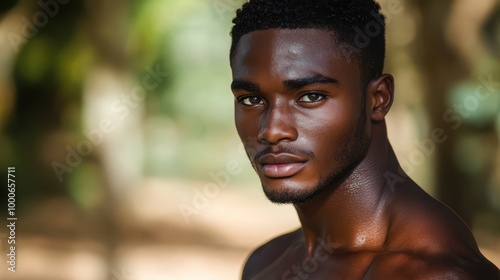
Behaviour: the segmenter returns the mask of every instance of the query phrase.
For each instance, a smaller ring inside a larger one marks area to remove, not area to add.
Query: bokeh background
[[[73,280],[238,279],[244,260],[254,247],[274,236],[297,227],[298,221],[292,206],[275,206],[266,200],[238,139],[233,123],[228,54],[230,43],[229,33],[234,12],[244,1],[236,0],[52,0],[30,1],[1,0],[0,6],[0,177],[6,182],[8,166],[16,167],[16,246],[17,262],[16,273],[7,271],[8,233],[5,225],[0,227],[0,279]],[[396,79],[396,101],[387,119],[390,139],[404,168],[417,183],[455,210],[471,227],[485,255],[500,266],[500,0],[417,1],[413,0],[380,0],[387,17],[387,51],[386,68]],[[7,225],[7,184],[0,187],[0,219]],[[436,128],[447,136],[442,144],[431,141]]]

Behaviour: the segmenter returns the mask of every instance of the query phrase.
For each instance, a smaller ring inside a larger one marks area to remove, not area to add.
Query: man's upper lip
[[[259,163],[263,165],[274,164],[278,164],[297,163],[303,163],[307,161],[307,160],[297,155],[285,153],[269,153],[259,158]]]

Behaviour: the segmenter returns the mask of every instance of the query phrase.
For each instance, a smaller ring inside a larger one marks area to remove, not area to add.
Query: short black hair
[[[371,80],[380,76],[383,70],[385,55],[385,19],[381,12],[381,6],[374,0],[251,0],[237,10],[236,16],[233,20],[234,25],[231,32],[232,40],[230,52],[230,60],[234,57],[238,43],[243,35],[254,31],[275,28],[291,29],[314,28],[332,31],[335,40],[342,48],[342,52],[349,60],[353,58],[357,63],[361,73],[361,79],[364,87]]]

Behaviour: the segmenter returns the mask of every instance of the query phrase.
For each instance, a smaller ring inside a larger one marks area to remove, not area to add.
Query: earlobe
[[[383,121],[385,117],[389,111],[392,105],[394,97],[394,79],[392,75],[388,74],[384,74],[378,78],[373,80],[368,84],[367,91],[367,96],[371,102],[371,119],[374,121]]]

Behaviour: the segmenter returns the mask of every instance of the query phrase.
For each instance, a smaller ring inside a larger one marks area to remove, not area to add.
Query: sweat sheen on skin
[[[293,203],[302,225],[300,229],[272,240],[254,251],[248,260],[243,271],[243,279],[307,279],[382,279],[446,279],[445,275],[459,279],[481,279],[476,275],[489,275],[491,279],[500,279],[496,276],[498,269],[481,255],[472,235],[461,219],[448,208],[431,197],[403,173],[389,142],[384,119],[393,102],[394,82],[392,75],[385,74],[363,86],[359,66],[336,53],[338,49],[330,31],[315,29],[281,29],[277,28],[250,32],[241,38],[231,62],[233,77],[232,90],[235,97],[235,121],[237,130],[250,160],[260,179],[265,193],[271,201],[279,203]],[[389,185],[387,174],[398,174],[405,179]]]

